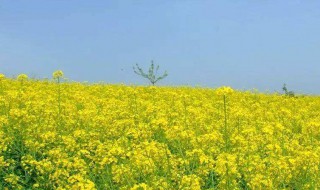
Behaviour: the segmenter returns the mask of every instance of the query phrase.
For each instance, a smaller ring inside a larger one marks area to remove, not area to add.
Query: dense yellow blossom
[[[62,72],[64,71],[58,70],[54,72],[53,75],[52,75],[54,79],[56,79],[62,77],[63,77],[64,73]]]
[[[27,78],[28,80],[28,76],[25,74],[20,74],[19,76],[18,74],[17,80],[22,81],[26,80]]]
[[[243,189],[320,189],[320,98],[316,96],[300,96],[292,98],[278,94],[263,94],[255,91],[241,92],[228,87],[223,87],[216,89],[181,87],[148,87],[81,83],[60,81],[63,71],[55,71],[52,80],[33,80],[22,74],[15,79],[7,78],[0,73],[0,189],[137,189],[149,190]]]
[[[0,74],[0,81],[4,79],[5,79],[5,75],[1,73]]]

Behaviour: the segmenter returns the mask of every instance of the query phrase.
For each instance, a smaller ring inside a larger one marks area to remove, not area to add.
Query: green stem
[[[58,84],[58,122],[59,122],[58,124],[60,128],[61,125],[61,92],[60,81],[60,77],[57,78]]]
[[[229,145],[228,130],[227,115],[226,95],[223,96],[224,104],[224,132],[226,151],[230,150],[229,149]]]
[[[228,190],[232,189],[230,187],[230,181],[229,170],[228,163],[226,163],[226,172],[227,180],[227,184],[225,185],[227,185],[226,189]]]

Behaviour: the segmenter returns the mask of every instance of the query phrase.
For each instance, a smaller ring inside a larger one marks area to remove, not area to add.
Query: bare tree
[[[155,66],[153,61],[151,61],[151,65],[150,65],[148,73],[145,73],[142,68],[141,69],[137,63],[135,68],[134,66],[133,69],[136,74],[141,76],[149,80],[152,85],[155,85],[158,81],[163,79],[168,76],[168,74],[166,70],[163,75],[157,76],[158,75],[159,65]]]
[[[283,88],[282,89],[284,92],[286,96],[293,97],[295,96],[295,93],[292,91],[288,91],[287,86],[286,88],[286,84],[283,84]]]

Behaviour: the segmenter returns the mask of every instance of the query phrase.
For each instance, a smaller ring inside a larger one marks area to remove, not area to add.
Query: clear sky
[[[159,85],[194,85],[208,87],[215,87],[227,85],[237,89],[251,89],[255,88],[261,91],[281,91],[282,83],[287,83],[287,89],[302,93],[315,93],[320,94],[320,1],[316,0],[174,0],[15,0],[0,0],[0,72],[10,76],[23,73],[40,78],[50,77],[54,70],[61,69],[69,79],[81,81],[134,84],[147,84],[149,83],[133,73],[132,67],[136,62],[145,69],[149,66],[151,60],[160,65],[160,71],[167,70],[169,74]]]

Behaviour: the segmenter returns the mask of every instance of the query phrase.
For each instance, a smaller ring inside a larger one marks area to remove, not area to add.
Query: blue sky
[[[283,83],[287,83],[288,89],[303,93],[320,93],[320,1],[314,0],[303,1],[293,0],[272,1],[266,0],[161,0],[110,0],[106,1],[98,0],[32,0],[24,1],[0,0],[0,72],[10,76],[23,73],[40,78],[50,77],[54,70],[61,69],[70,80],[83,81],[134,84],[149,84],[144,80],[133,73],[132,67],[136,62],[145,69],[149,66],[151,60],[160,65],[160,71],[167,70],[169,74],[159,85],[194,85],[208,87],[215,87],[227,85],[237,89],[251,89],[255,88],[261,91],[280,91]]]

